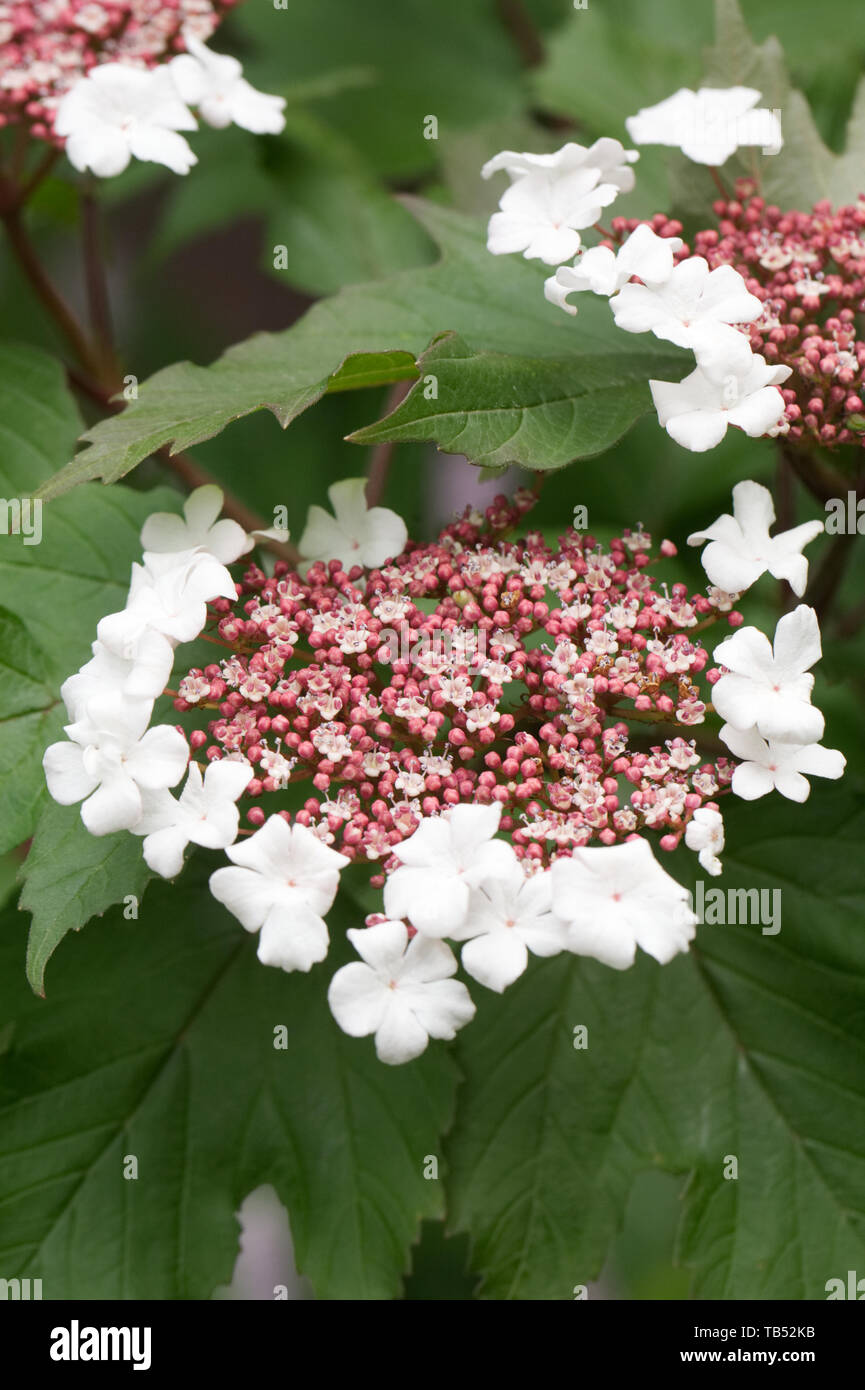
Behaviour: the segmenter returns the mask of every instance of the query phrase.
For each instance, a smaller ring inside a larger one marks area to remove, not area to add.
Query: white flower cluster
[[[809,670],[822,656],[819,622],[813,609],[802,603],[778,621],[773,642],[756,627],[741,628],[714,649],[713,659],[726,670],[713,688],[713,706],[726,722],[719,735],[740,763],[733,774],[732,792],[748,801],[756,799],[775,789],[790,800],[805,801],[811,790],[805,774],[837,779],[844,773],[845,759],[839,751],[820,745],[825,725],[823,714],[810,703],[815,678]],[[702,553],[702,562],[711,583],[737,597],[766,572],[787,581],[798,597],[805,592],[808,564],[801,549],[824,529],[822,521],[810,521],[773,537],[768,532],[776,517],[771,496],[766,488],[750,480],[741,482],[733,488],[733,516],[727,514],[687,539],[692,546],[709,542]],[[708,844],[698,843],[711,828],[704,812],[695,814],[694,823],[703,820],[704,832],[693,823],[686,833],[686,844],[700,851],[701,864],[714,852]]]
[[[59,104],[55,122],[55,134],[66,138],[66,154],[75,169],[89,170],[101,178],[119,175],[133,158],[164,165],[177,174],[186,174],[198,159],[181,132],[198,129],[191,107],[195,107],[203,120],[212,127],[223,128],[233,123],[256,134],[278,134],[284,127],[284,98],[258,92],[244,79],[240,62],[231,56],[214,53],[188,30],[184,34],[187,51],[165,64],[150,69],[126,63],[108,63],[94,68],[70,89]]]
[[[393,849],[401,864],[385,881],[384,905],[388,920],[347,934],[363,960],[338,969],[329,989],[329,1004],[341,1028],[352,1036],[374,1035],[379,1059],[398,1064],[420,1055],[430,1038],[449,1038],[475,1015],[475,1007],[465,985],[452,979],[458,963],[445,938],[461,945],[461,964],[468,975],[488,988],[501,993],[526,970],[530,953],[547,958],[567,950],[621,970],[633,965],[637,946],[664,964],[693,939],[697,918],[690,906],[688,892],[658,865],[646,840],[637,838],[612,847],[576,848],[571,857],[556,860],[549,869],[527,874],[511,846],[496,838],[502,805],[459,804],[441,816],[425,817],[411,836]],[[406,919],[415,931],[410,941]]]
[[[188,743],[179,729],[165,725],[149,728],[154,704],[168,683],[177,645],[194,640],[205,626],[208,602],[221,596],[234,602],[238,592],[227,566],[249,551],[257,538],[288,537],[281,528],[247,534],[235,520],[219,519],[224,495],[215,484],[195,490],[184,503],[184,516],[160,512],[149,517],[142,530],[143,562],[134,564],[125,608],[100,619],[90,661],[62,684],[61,693],[71,722],[65,726],[67,740],[51,745],[44,754],[43,766],[50,795],[63,806],[82,802],[81,818],[89,832],[99,836],[126,829],[144,837],[144,858],[154,871],[171,878],[181,870],[187,844],[226,849],[236,840],[238,825],[236,802],[254,773],[247,760],[227,758],[211,764],[204,772],[189,757]],[[339,558],[347,563],[377,564],[403,548],[407,534],[403,520],[387,508],[365,508],[363,478],[336,482],[329,491],[335,515],[313,506],[300,546],[309,560]],[[188,767],[187,781],[178,801],[168,791],[180,781]]]
[[[233,521],[218,519],[224,497],[219,488],[207,485],[187,498],[183,515],[153,514],[142,529],[143,560],[134,566],[127,605],[99,622],[92,658],[60,690],[69,713],[68,740],[49,747],[43,759],[50,794],[63,805],[82,801],[82,821],[97,836],[124,829],[143,837],[144,859],[155,872],[172,878],[181,870],[188,843],[226,851],[230,864],[211,873],[210,891],[258,940],[257,956],[264,964],[304,972],[325,959],[330,944],[326,922],[347,857],[333,850],[316,831],[276,813],[238,843],[238,801],[254,772],[240,754],[212,761],[203,773],[180,730],[166,725],[148,728],[155,700],[169,679],[177,644],[195,639],[206,623],[206,602],[239,593],[226,566],[251,549],[254,539]],[[460,947],[462,967],[471,978],[500,993],[523,973],[530,957],[570,951],[622,970],[633,964],[638,947],[664,964],[689,947],[697,921],[686,890],[658,865],[647,840],[637,836],[614,846],[577,848],[544,870],[522,863],[509,843],[497,838],[502,808],[498,804],[458,804],[440,815],[425,816],[410,836],[392,848],[399,865],[384,881],[384,919],[347,935],[362,959],[337,970],[327,996],[336,1021],[350,1036],[374,1035],[379,1058],[392,1065],[413,1059],[432,1038],[450,1039],[476,1012],[449,942]],[[714,655],[725,668],[714,688],[715,707],[727,722],[720,735],[742,763],[734,772],[732,791],[750,800],[774,788],[798,801],[809,795],[804,773],[838,777],[845,766],[841,753],[819,747],[824,717],[809,703],[814,678],[808,672],[821,653],[814,610],[802,605],[778,623],[774,646],[755,628],[742,629],[720,644]],[[823,526],[816,521],[770,538],[774,513],[767,489],[748,481],[734,489],[734,512],[688,538],[693,545],[710,541],[702,556],[709,578],[733,599],[767,570],[804,592],[808,564],[800,550]],[[365,507],[363,479],[348,479],[330,487],[334,515],[313,507],[300,544],[307,557],[376,566],[405,545],[405,525],[393,511]],[[724,826],[717,809],[697,809],[684,838],[709,873],[719,873]],[[170,792],[188,774],[179,799]]]
[[[234,842],[239,824],[236,803],[253,774],[247,761],[213,763],[204,773],[190,760],[187,740],[177,728],[163,724],[149,729],[154,703],[168,682],[177,645],[194,639],[206,624],[207,602],[221,596],[234,601],[238,592],[226,566],[252,547],[253,540],[232,520],[217,520],[224,499],[218,486],[198,488],[186,501],[183,518],[167,514],[151,515],[142,530],[143,562],[134,564],[126,607],[100,620],[90,660],[60,688],[71,722],[64,728],[69,739],[49,746],[42,761],[50,794],[62,805],[82,802],[81,818],[90,833],[99,836],[126,829],[145,837],[143,848],[148,866],[168,878],[179,872],[188,842],[218,849]],[[178,801],[168,791],[179,783],[188,767],[187,781]]]
[[[545,283],[546,298],[574,316],[578,310],[568,299],[574,292],[590,292],[608,299],[617,327],[631,333],[648,333],[693,351],[697,368],[678,383],[650,380],[649,384],[660,423],[677,443],[697,453],[719,445],[731,424],[753,437],[782,432],[785,403],[778,388],[792,372],[790,366],[769,366],[761,355],[752,352],[747,335],[738,327],[759,319],[764,306],[733,267],[724,265],[711,269],[703,256],[691,256],[673,263],[684,242],[679,237],[660,237],[647,225],[638,226],[617,252],[599,245],[583,251],[571,267],[561,264],[581,250],[580,230],[595,224],[602,208],[635,185],[631,163],[639,154],[606,137],[588,148],[570,143],[551,156],[501,152],[482,168],[484,178],[504,168],[513,180],[489,224],[487,248],[495,255],[517,251],[560,268]],[[728,115],[743,116],[760,96],[753,89],[735,88],[726,92],[703,88],[698,94],[685,91],[625,122],[632,136],[640,142],[687,145],[695,117],[712,134],[707,147],[718,150],[718,122],[725,122],[723,141],[730,143]],[[687,152],[698,159],[696,139]],[[773,114],[749,111],[751,117]]]

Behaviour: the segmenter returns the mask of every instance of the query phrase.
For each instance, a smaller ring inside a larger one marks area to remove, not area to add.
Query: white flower
[[[735,769],[731,784],[734,794],[748,801],[760,798],[775,789],[786,798],[803,803],[810,795],[810,786],[804,774],[836,779],[843,775],[846,760],[839,750],[825,748],[819,743],[801,744],[763,739],[756,729],[741,731],[726,723],[720,731],[720,737],[736,757],[743,760]]]
[[[62,684],[60,692],[72,720],[81,718],[90,699],[113,690],[130,699],[153,700],[162,693],[169,679],[174,659],[174,650],[170,641],[160,633],[147,629],[142,632],[134,648],[134,655],[129,659],[116,655],[97,639],[92,644],[93,658]]]
[[[141,545],[146,552],[175,554],[201,548],[208,552],[224,565],[232,563],[252,548],[253,542],[238,523],[228,518],[217,520],[222,509],[224,498],[222,490],[213,483],[196,488],[186,499],[183,506],[184,518],[172,513],[153,513],[146,521],[141,533]]]
[[[97,637],[111,652],[130,660],[135,660],[145,633],[152,630],[162,634],[175,644],[193,640],[205,626],[207,615],[207,602],[221,596],[234,600],[237,596],[237,590],[228,570],[206,551],[197,549],[174,554],[144,553],[142,566],[134,562],[126,608],[101,619],[97,627]]]
[[[560,266],[554,276],[545,281],[545,297],[572,315],[577,314],[577,307],[568,303],[568,296],[573,292],[589,291],[608,297],[616,293],[636,274],[646,285],[657,286],[668,280],[674,269],[674,256],[683,246],[682,238],[677,237],[659,238],[650,226],[641,223],[616,253],[607,247],[597,246],[584,251],[573,266]]]
[[[63,806],[84,800],[80,817],[91,834],[100,836],[131,827],[142,817],[142,792],[158,791],[177,784],[188,762],[189,750],[183,734],[169,726],[147,727],[152,710],[152,701],[131,700],[115,692],[91,698],[81,719],[64,728],[71,741],[52,744],[43,755],[43,766],[50,795]]]
[[[603,208],[613,202],[620,192],[629,192],[634,186],[634,172],[627,166],[639,157],[636,151],[625,150],[617,140],[602,138],[588,148],[570,142],[553,154],[541,155],[504,151],[487,162],[481,172],[485,179],[504,168],[513,181],[500,200],[500,210],[490,218],[487,246],[494,255],[522,251],[526,258],[537,258],[552,266],[574,257],[581,246],[580,230],[596,223]]]
[[[743,276],[731,266],[723,264],[710,271],[707,261],[701,256],[691,256],[675,266],[663,283],[652,285],[626,284],[610,302],[617,327],[633,333],[652,332],[659,338],[681,346],[695,348],[708,345],[705,330],[712,329],[711,338],[723,337],[733,352],[737,338],[749,346],[741,334],[730,337],[729,326],[758,319],[763,310],[762,302],[748,291]]]
[[[714,447],[724,438],[728,425],[738,426],[752,437],[759,437],[778,424],[784,413],[785,403],[777,387],[790,376],[791,368],[784,366],[769,367],[761,355],[752,354],[747,372],[733,370],[723,381],[714,380],[699,366],[679,383],[650,380],[649,384],[660,423],[677,443],[694,452],[702,452]]]
[[[719,167],[741,146],[759,145],[776,152],[782,147],[781,125],[776,115],[767,108],[754,109],[762,93],[752,88],[736,86],[724,89],[702,87],[696,92],[683,87],[656,106],[641,109],[637,114],[626,119],[625,126],[629,136],[637,144],[657,144],[679,148],[692,161]]]
[[[349,929],[347,936],[364,961],[350,963],[336,972],[327,993],[330,1008],[341,1029],[354,1038],[374,1034],[378,1059],[389,1064],[400,1064],[414,1059],[426,1049],[430,1037],[449,1041],[474,1016],[475,1007],[465,985],[450,978],[457,970],[457,961],[445,942],[417,935],[409,942],[407,929],[403,921],[386,921],[366,929]]]
[[[773,646],[766,635],[754,627],[741,628],[714,649],[713,660],[728,668],[729,674],[724,674],[713,688],[713,703],[716,710],[733,728],[746,731],[755,727],[763,737],[806,745],[819,741],[824,731],[824,716],[810,702],[814,681],[809,669],[821,656],[820,632],[816,612],[804,604],[780,618],[776,627]]]
[[[277,813],[247,840],[225,850],[235,867],[218,868],[210,877],[210,891],[241,923],[248,932],[260,931],[257,955],[261,963],[304,972],[326,957],[329,939],[323,915],[331,906],[336,894],[340,870],[350,861],[327,846],[309,829],[301,824],[290,825]]]
[[[186,782],[178,801],[167,791],[145,800],[142,818],[133,829],[136,834],[146,836],[143,843],[143,856],[149,867],[165,878],[174,878],[182,870],[184,850],[189,843],[212,849],[228,848],[237,837],[239,814],[235,803],[253,776],[253,767],[246,760],[222,759],[208,763],[203,779],[198,763],[190,762]]]
[[[723,850],[725,841],[723,820],[719,812],[702,806],[695,811],[685,830],[685,842],[688,848],[698,853],[698,862],[711,876],[719,876],[723,869],[718,855]]]
[[[497,877],[489,879],[483,889],[472,892],[466,923],[454,933],[457,940],[466,940],[461,957],[463,967],[472,977],[490,989],[501,992],[524,972],[527,966],[529,949],[538,956],[553,956],[566,948],[565,925],[551,911],[552,889],[549,872],[539,872],[527,877],[518,861]]]
[[[419,931],[438,937],[448,936],[465,923],[469,908],[471,889],[480,887],[511,869],[516,860],[512,846],[494,838],[501,816],[501,804],[465,804],[455,806],[445,815],[424,818],[411,836],[393,847],[393,853],[403,862],[389,877],[384,886],[384,909],[389,918],[408,918]]]
[[[214,128],[223,128],[233,123],[249,131],[260,134],[279,134],[285,127],[283,111],[286,103],[284,98],[259,92],[242,76],[242,65],[237,59],[210,51],[205,44],[187,32],[184,36],[187,52],[174,58],[169,66],[180,95],[189,105],[196,107],[205,122]]]
[[[66,138],[66,155],[77,170],[89,169],[100,178],[120,174],[133,158],[165,165],[177,174],[186,174],[198,160],[179,131],[197,129],[195,119],[178,94],[168,69],[163,66],[151,70],[112,63],[92,69],[65,94],[58,107],[54,128],[56,134]]]
[[[588,955],[616,969],[626,969],[634,963],[637,945],[664,965],[678,952],[686,950],[695,933],[696,916],[688,904],[688,893],[657,862],[646,839],[636,839],[608,847],[575,849],[571,857],[556,859],[551,868],[554,912],[568,925],[567,948],[579,955]]]
[[[798,597],[805,592],[809,563],[801,553],[802,548],[824,529],[823,523],[815,519],[770,538],[769,527],[775,522],[775,511],[770,491],[758,483],[749,480],[737,483],[733,489],[733,517],[726,513],[704,530],[692,533],[688,538],[688,545],[699,545],[708,539],[710,543],[702,553],[701,560],[710,582],[729,593],[740,593],[746,590],[767,570],[774,578],[787,580]]]
[[[380,507],[368,508],[365,495],[366,480],[361,477],[337,481],[327,490],[334,516],[316,504],[310,507],[305,529],[299,543],[300,552],[308,561],[338,559],[347,569],[357,564],[367,568],[378,566],[401,553],[407,543],[407,528],[401,518],[392,510]]]

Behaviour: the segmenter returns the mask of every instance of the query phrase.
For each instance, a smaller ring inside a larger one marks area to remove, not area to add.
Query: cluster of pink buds
[[[53,127],[56,110],[62,96],[93,68],[110,62],[149,68],[184,50],[183,33],[202,40],[209,38],[224,14],[237,0],[30,0],[26,3],[0,3],[0,126],[25,123],[34,137],[54,141]]]
[[[865,441],[865,410],[862,378],[865,365],[865,340],[856,322],[865,307],[865,196],[855,204],[834,209],[828,201],[818,202],[810,212],[784,211],[752,193],[753,185],[743,179],[737,186],[737,198],[714,202],[719,228],[699,231],[694,237],[693,254],[704,257],[712,269],[729,264],[742,275],[748,291],[763,303],[762,316],[744,325],[752,350],[774,366],[789,366],[793,372],[781,389],[785,404],[786,433],[791,440],[808,438],[826,447]],[[682,225],[659,213],[651,224],[658,237],[671,237],[680,235]],[[614,218],[611,229],[622,240],[640,223],[632,219]],[[685,245],[674,254],[677,262],[689,256]]]
[[[685,585],[657,583],[649,572],[651,538],[639,528],[605,545],[569,529],[552,548],[538,531],[511,538],[535,497],[523,490],[510,502],[500,495],[483,515],[470,509],[430,544],[409,543],[400,557],[377,569],[347,568],[341,561],[315,562],[303,578],[280,561],[270,577],[254,564],[243,577],[239,601],[215,600],[208,635],[229,649],[221,662],[192,670],[178,683],[177,711],[212,711],[207,729],[193,729],[189,744],[208,759],[245,758],[254,768],[247,821],[258,828],[267,820],[261,799],[283,796],[290,783],[309,782],[311,794],[298,810],[281,809],[284,819],[306,826],[349,859],[374,861],[378,886],[396,861],[393,848],[412,835],[422,820],[465,802],[501,805],[501,829],[528,870],[590,843],[609,847],[646,829],[658,833],[664,850],[676,847],[696,811],[730,788],[733,761],[705,756],[688,733],[705,719],[708,695],[699,680],[710,659],[697,634],[720,620],[735,628],[742,622],[729,594],[689,595]],[[665,540],[660,556],[675,556],[675,546]]]

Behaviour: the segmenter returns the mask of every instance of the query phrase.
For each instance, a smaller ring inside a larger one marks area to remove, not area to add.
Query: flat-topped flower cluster
[[[193,107],[207,124],[221,128],[233,122],[257,133],[278,133],[284,126],[284,98],[259,93],[243,78],[241,64],[233,57],[212,52],[205,46],[223,16],[238,0],[32,0],[28,3],[0,3],[0,126],[23,123],[34,138],[63,146],[73,167],[104,177],[120,174],[132,158],[160,163],[183,175],[198,161],[182,133],[197,129]]]
[[[739,180],[736,198],[724,197],[713,204],[719,225],[696,233],[692,250],[681,240],[682,224],[660,212],[651,220],[614,217],[609,232],[597,224],[605,208],[634,187],[637,152],[605,137],[586,147],[570,142],[553,154],[502,152],[483,166],[484,178],[504,169],[512,180],[489,224],[488,249],[496,255],[520,251],[559,269],[545,283],[546,298],[575,315],[574,293],[590,292],[607,298],[617,327],[629,333],[649,333],[693,352],[697,367],[679,382],[649,381],[660,425],[682,446],[698,453],[717,446],[731,425],[753,437],[784,434],[794,442],[806,437],[828,447],[865,440],[862,376],[865,351],[855,320],[865,306],[865,201],[836,209],[824,200],[811,211],[783,211],[757,196],[754,180]],[[700,164],[722,163],[741,144],[762,144],[776,154],[783,142],[776,113],[754,108],[760,94],[752,88],[682,90],[624,122],[634,141],[677,146]],[[583,248],[581,232],[593,226],[602,236],[598,244]]]
[[[603,544],[569,528],[554,542],[523,524],[536,498],[526,490],[464,514],[430,543],[409,542],[402,520],[386,508],[366,508],[362,478],[331,487],[332,514],[314,507],[300,542],[303,566],[249,564],[239,581],[227,569],[254,545],[236,523],[217,519],[223,497],[211,486],[188,498],[183,517],[157,513],[146,523],[126,607],[99,623],[92,659],[63,685],[68,739],[46,750],[45,767],[50,793],[66,805],[83,799],[82,818],[94,835],[126,828],[141,837],[149,867],[168,878],[180,872],[188,843],[226,851],[230,863],[211,874],[211,891],[259,940],[259,959],[287,970],[308,970],[328,954],[327,914],[349,862],[367,864],[384,909],[348,935],[363,959],[337,972],[329,995],[337,1021],[351,1034],[375,1033],[380,1057],[392,1063],[418,1055],[430,1037],[450,1037],[475,1011],[447,940],[460,945],[465,973],[501,992],[525,970],[529,956],[569,950],[623,969],[633,963],[638,946],[663,963],[688,946],[697,922],[684,889],[654,859],[650,839],[666,852],[685,842],[709,873],[721,873],[722,796],[758,797],[773,788],[800,801],[809,793],[805,774],[839,777],[845,760],[819,745],[824,719],[810,701],[820,640],[814,611],[802,604],[779,621],[774,646],[734,608],[739,593],[768,570],[803,592],[808,571],[802,548],[823,527],[816,521],[772,538],[773,509],[767,489],[745,482],[734,491],[734,511],[696,535],[712,585],[704,595],[652,577],[650,537],[639,527]],[[169,683],[177,646],[201,635],[221,649],[218,661],[178,672],[171,694],[184,726],[149,725],[157,697]],[[701,727],[713,707],[727,721],[720,733],[733,758],[700,747]],[[719,623],[732,629],[711,665],[701,634]],[[657,562],[673,559],[676,546],[662,542]]]

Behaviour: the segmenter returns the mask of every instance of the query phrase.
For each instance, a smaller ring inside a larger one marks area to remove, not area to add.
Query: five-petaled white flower
[[[283,817],[275,813],[248,839],[225,850],[233,866],[216,870],[210,877],[211,894],[228,908],[248,932],[260,931],[257,955],[261,963],[304,972],[326,957],[329,939],[323,916],[335,899],[340,871],[350,860],[325,845],[311,830],[299,823],[289,826]]]
[[[384,889],[385,914],[394,919],[407,917],[418,931],[444,938],[465,924],[469,909],[471,891],[508,872],[517,861],[512,846],[494,838],[501,816],[501,803],[456,805],[444,815],[424,818],[411,836],[393,847],[393,853],[401,860],[401,866],[388,877]]]
[[[659,286],[669,279],[674,270],[674,257],[684,244],[679,237],[659,237],[648,224],[640,224],[615,254],[609,247],[598,246],[587,249],[572,266],[560,266],[555,275],[546,280],[544,289],[546,298],[574,316],[578,309],[567,301],[572,292],[590,291],[595,294],[610,297],[625,286],[632,276],[638,276],[647,286]]]
[[[300,553],[309,561],[338,559],[348,570],[357,564],[367,568],[378,566],[402,553],[409,535],[405,524],[398,514],[387,508],[367,506],[365,494],[366,480],[361,477],[337,481],[327,490],[334,516],[317,505],[310,506],[305,529],[299,543]]]
[[[775,790],[786,798],[803,803],[811,793],[806,775],[837,779],[843,775],[846,760],[840,751],[826,748],[818,743],[803,744],[765,739],[754,729],[742,731],[726,723],[720,731],[720,737],[736,757],[742,760],[735,769],[731,784],[733,793],[746,800],[755,800]]]
[[[647,840],[636,838],[610,847],[576,848],[571,857],[556,859],[551,867],[553,911],[568,925],[567,948],[576,954],[590,956],[616,969],[625,969],[633,965],[637,946],[665,965],[679,952],[686,950],[695,933],[696,916],[688,903],[688,892],[657,863]]]
[[[819,741],[824,731],[824,716],[810,702],[815,678],[808,671],[821,657],[820,632],[816,612],[805,604],[780,618],[776,627],[773,645],[765,634],[755,627],[741,628],[714,649],[713,660],[728,669],[713,687],[713,704],[720,716],[736,729],[746,731],[755,727],[764,738],[807,745]]]
[[[723,339],[734,352],[736,340],[742,338],[729,326],[756,320],[763,311],[762,301],[748,291],[743,277],[730,265],[721,265],[711,270],[703,256],[691,256],[674,267],[666,280],[656,285],[626,284],[610,302],[617,327],[633,333],[652,332],[659,338],[681,346],[697,349]]]
[[[445,942],[416,934],[409,942],[408,930],[403,921],[388,921],[363,929],[349,929],[347,936],[363,960],[343,966],[334,976],[327,995],[332,1014],[343,1031],[354,1037],[375,1034],[376,1055],[387,1064],[400,1064],[411,1060],[425,1051],[430,1037],[449,1040],[474,1016],[475,1007],[465,985],[451,978],[457,971],[457,961]]]
[[[89,169],[99,177],[114,177],[126,168],[131,158],[163,164],[176,173],[185,175],[198,159],[179,131],[197,129],[196,121],[178,93],[167,67],[148,69],[110,63],[93,69],[65,94],[58,107],[54,128],[57,135],[66,138],[66,154],[73,166],[79,170]]]
[[[724,514],[709,526],[688,536],[688,544],[694,546],[709,541],[700,558],[710,582],[729,593],[743,593],[767,570],[774,578],[787,580],[798,597],[804,593],[807,581],[808,561],[801,553],[802,548],[824,530],[824,524],[818,520],[807,522],[773,537],[769,536],[769,528],[776,519],[771,493],[760,484],[747,479],[733,487],[733,515]]]
[[[148,727],[153,701],[131,699],[114,691],[89,699],[82,718],[64,728],[70,741],[52,744],[43,755],[43,766],[50,795],[63,806],[82,801],[81,818],[89,833],[98,836],[133,827],[141,817],[143,806],[142,794],[175,786],[182,776],[190,753],[185,737],[176,729],[169,726]]]
[[[698,853],[698,862],[711,876],[719,876],[723,870],[719,856],[724,847],[725,840],[723,820],[719,811],[700,806],[694,813],[685,830],[685,842],[688,848]]]
[[[574,257],[581,246],[580,230],[595,224],[604,208],[614,201],[620,192],[629,192],[634,187],[634,174],[629,165],[638,158],[638,152],[624,149],[619,141],[604,137],[588,148],[570,142],[554,153],[542,155],[504,151],[487,162],[480,171],[485,179],[504,169],[512,179],[489,223],[487,247],[494,255],[522,251],[526,258],[537,258],[553,266]]]
[[[141,545],[146,552],[171,553],[177,558],[177,553],[199,549],[205,550],[225,566],[232,563],[252,548],[253,541],[238,523],[228,518],[218,520],[224,501],[224,494],[216,484],[208,484],[195,489],[183,503],[183,518],[173,513],[153,513],[147,519],[141,531]]]
[[[777,114],[767,108],[755,108],[762,94],[754,88],[734,86],[727,88],[680,89],[667,99],[626,119],[625,126],[629,136],[637,144],[657,144],[679,148],[691,161],[719,167],[741,146],[760,145],[768,152],[777,153],[782,147],[782,130]]]
[[[259,92],[242,76],[242,64],[233,57],[213,52],[188,32],[184,35],[187,52],[174,58],[169,67],[182,99],[196,108],[204,121],[212,127],[223,128],[233,123],[251,132],[261,134],[279,134],[285,126],[284,108],[286,103],[284,98]]]
[[[466,941],[461,953],[462,965],[469,975],[490,989],[501,992],[526,970],[529,952],[546,957],[557,954],[567,947],[563,923],[552,912],[552,889],[549,872],[537,872],[527,877],[518,861],[499,875],[488,880],[483,888],[472,892],[466,923],[454,932],[454,939]]]
[[[716,446],[724,437],[729,425],[737,426],[751,437],[759,437],[778,424],[783,416],[786,403],[777,387],[791,374],[789,366],[769,366],[760,354],[752,354],[746,371],[733,370],[720,381],[699,366],[679,383],[650,380],[649,384],[660,423],[677,443],[694,452],[703,452]]]
[[[190,762],[185,786],[177,800],[167,791],[144,798],[143,818],[133,827],[134,833],[145,836],[142,853],[149,867],[166,879],[175,877],[182,870],[184,850],[189,843],[212,849],[228,848],[236,840],[239,818],[236,802],[253,776],[253,768],[247,761],[238,759],[222,759],[208,763],[203,777],[197,762]]]

